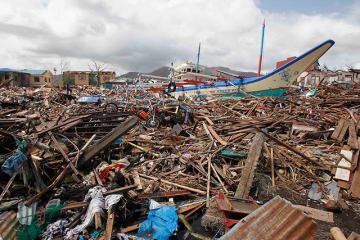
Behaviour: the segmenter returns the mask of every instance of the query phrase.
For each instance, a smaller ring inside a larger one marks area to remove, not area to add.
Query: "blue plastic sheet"
[[[6,159],[2,166],[2,171],[11,176],[13,176],[17,174],[19,172],[23,162],[28,158],[20,151],[18,149],[13,155]]]
[[[91,96],[83,96],[78,98],[77,102],[82,103],[99,103],[97,102],[101,101],[101,96],[99,95],[95,95]]]
[[[27,142],[24,140],[21,141],[17,139],[17,138],[13,136],[15,138],[16,142],[16,144],[18,147],[17,151],[12,155],[8,158],[6,159],[2,166],[2,171],[6,173],[11,176],[13,176],[17,174],[20,170],[23,163],[27,158],[25,154],[23,154],[27,152]]]
[[[177,228],[178,217],[177,214],[177,210],[175,206],[162,206],[162,207],[155,209],[150,210],[147,220],[146,220],[140,225],[137,236],[148,240],[152,239],[163,240],[167,240],[173,233]]]

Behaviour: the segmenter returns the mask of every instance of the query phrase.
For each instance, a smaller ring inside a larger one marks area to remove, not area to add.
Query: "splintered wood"
[[[73,89],[73,96],[53,90],[30,90],[25,93],[34,100],[15,107],[13,99],[24,94],[24,89],[3,89],[0,93],[0,104],[3,99],[0,114],[0,158],[2,169],[6,169],[6,160],[12,160],[20,151],[28,158],[14,176],[4,171],[1,176],[0,197],[1,212],[16,209],[19,201],[31,208],[37,204],[36,217],[42,216],[49,199],[60,199],[60,203],[70,202],[60,210],[61,219],[68,220],[70,230],[83,223],[92,201],[87,195],[98,188],[102,190],[106,205],[113,195],[121,194],[121,200],[102,214],[97,213],[93,222],[79,233],[87,239],[96,228],[100,234],[99,239],[108,240],[123,232],[124,239],[141,230],[143,221],[157,211],[148,207],[149,198],[159,203],[159,207],[175,206],[183,221],[200,219],[203,226],[218,232],[225,226],[229,228],[246,215],[255,211],[255,200],[265,201],[276,195],[289,198],[295,204],[309,202],[311,206],[297,206],[302,217],[333,224],[341,222],[337,217],[347,215],[355,208],[360,196],[360,167],[359,163],[360,147],[360,84],[351,89],[342,89],[332,86],[319,86],[317,94],[305,97],[299,89],[292,88],[286,93],[289,98],[267,97],[259,98],[249,95],[241,99],[225,99],[213,97],[175,101],[159,96],[154,99],[145,92],[140,100],[134,95],[123,95],[89,86]],[[111,102],[117,110],[111,111],[105,107],[109,103],[99,104],[79,104],[79,96],[95,97],[115,95]],[[190,229],[187,234],[200,239],[207,239]],[[226,205],[217,204],[223,194]],[[64,239],[64,234],[58,233],[53,239]],[[179,225],[177,233],[183,232],[185,226]],[[357,229],[349,225],[346,234]],[[329,210],[348,209],[334,213],[324,210]],[[151,123],[158,121],[160,126],[154,127]],[[22,141],[26,142],[26,149],[21,146]],[[118,103],[116,99],[127,99],[122,102]],[[150,200],[152,206],[157,204]]]
[[[346,150],[341,150],[341,155],[343,155],[343,156],[337,166],[336,172],[334,178],[339,180],[348,181],[349,181],[350,176],[350,172],[351,162],[349,162],[349,158],[351,161],[352,157],[352,151]]]
[[[265,137],[263,133],[257,133],[254,138],[248,154],[248,156],[246,160],[244,169],[242,171],[241,177],[237,188],[235,193],[235,197],[244,199],[248,198],[251,186],[252,186],[254,174],[259,160],[265,139]]]
[[[331,137],[333,139],[335,139],[341,142],[343,139],[350,125],[348,120],[343,118],[341,118],[336,128]]]

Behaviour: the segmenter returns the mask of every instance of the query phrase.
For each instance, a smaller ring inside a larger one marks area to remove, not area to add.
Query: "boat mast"
[[[201,42],[199,42],[198,52],[197,55],[196,70],[196,82],[198,80],[199,66],[200,51],[201,47]]]
[[[264,40],[265,24],[265,19],[264,19],[262,27],[261,42],[260,51],[260,55],[258,67],[258,76],[260,76],[261,72],[262,64],[263,50]]]

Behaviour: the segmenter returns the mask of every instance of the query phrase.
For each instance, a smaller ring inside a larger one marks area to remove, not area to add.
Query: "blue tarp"
[[[20,140],[16,139],[16,143],[18,147],[18,148],[15,153],[6,159],[2,166],[2,171],[6,173],[11,176],[13,176],[17,174],[19,172],[24,161],[27,160],[26,154],[27,150],[27,142],[23,140],[24,141],[18,141]]]
[[[175,206],[162,206],[159,208],[153,209],[149,212],[147,220],[146,220],[141,224],[137,234],[137,236],[148,240],[152,239],[163,240],[167,240],[174,232],[177,228],[178,217],[177,214],[177,210]]]
[[[82,103],[98,103],[100,99],[101,102],[101,96],[99,95],[94,95],[92,96],[83,96],[78,98],[77,102]]]

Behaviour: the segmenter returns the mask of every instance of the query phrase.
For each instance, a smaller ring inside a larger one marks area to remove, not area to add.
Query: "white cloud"
[[[46,68],[51,69],[56,66],[61,58],[68,59],[73,69],[87,69],[91,59],[106,62],[119,71],[128,71],[133,70],[148,71],[159,66],[168,64],[173,61],[195,60],[198,42],[202,42],[201,63],[211,66],[227,66],[240,70],[256,70],[259,52],[261,23],[265,17],[267,22],[264,59],[265,72],[273,69],[276,61],[291,56],[299,54],[330,38],[335,40],[336,44],[320,61],[334,67],[342,67],[346,65],[360,66],[360,61],[357,57],[360,47],[359,39],[360,35],[359,17],[354,9],[360,9],[360,3],[351,6],[346,14],[310,15],[291,13],[272,13],[261,11],[253,0],[151,0],[104,0],[15,0],[3,2],[0,11],[0,42],[2,49],[0,56],[3,67],[25,68]]]

